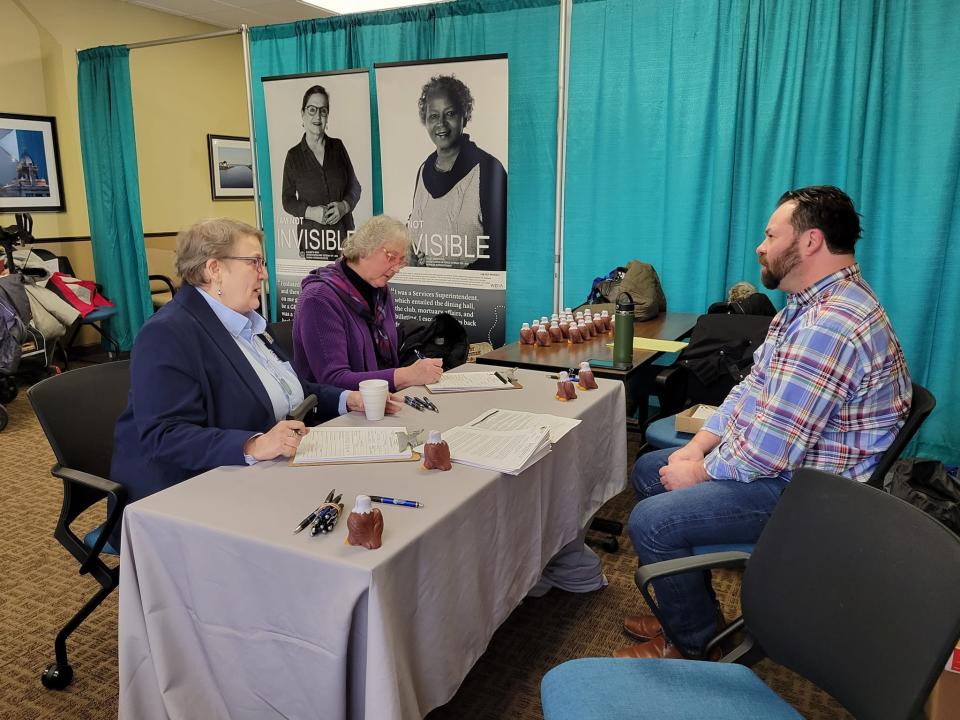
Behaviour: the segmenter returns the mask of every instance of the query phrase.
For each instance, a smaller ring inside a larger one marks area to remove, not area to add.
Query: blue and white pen
[[[418,501],[398,499],[389,497],[374,495],[369,495],[371,501],[379,503],[388,504],[414,508],[423,508],[424,504]]]

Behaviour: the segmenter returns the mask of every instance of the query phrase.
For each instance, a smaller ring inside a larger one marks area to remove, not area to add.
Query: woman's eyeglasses
[[[327,117],[329,113],[329,107],[321,107],[313,105],[307,105],[304,109],[307,114],[312,117],[316,117],[318,113],[323,117]]]
[[[399,268],[403,268],[407,265],[407,261],[405,255],[399,253],[395,253],[382,248],[384,253],[390,264]]]
[[[231,259],[244,261],[249,265],[255,267],[256,271],[259,273],[263,271],[265,264],[265,258],[258,256],[224,256],[224,259]]]

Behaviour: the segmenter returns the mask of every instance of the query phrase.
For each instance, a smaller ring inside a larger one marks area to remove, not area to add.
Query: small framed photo
[[[65,206],[55,117],[0,113],[0,212],[64,212]]]
[[[213,200],[222,199],[252,198],[254,193],[252,153],[249,137],[225,136],[207,134],[210,171],[211,193]]]

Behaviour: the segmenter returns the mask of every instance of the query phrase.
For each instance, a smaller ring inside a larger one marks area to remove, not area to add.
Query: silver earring
[[[222,285],[219,285],[217,291],[218,296],[222,296],[223,292],[222,289]]]

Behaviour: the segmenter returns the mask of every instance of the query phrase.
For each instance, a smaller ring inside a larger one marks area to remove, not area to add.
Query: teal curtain
[[[564,303],[571,306],[585,299],[592,278],[633,257],[652,263],[659,270],[671,310],[701,312],[741,278],[760,286],[755,250],[779,195],[788,188],[829,182],[847,190],[863,216],[864,235],[856,251],[865,275],[886,308],[903,345],[912,376],[935,393],[939,405],[920,432],[917,452],[960,463],[960,387],[955,370],[960,344],[960,21],[955,0],[666,0],[582,0],[573,9],[565,208]]]
[[[437,5],[254,28],[250,32],[253,108],[262,217],[268,256],[272,263],[273,208],[262,77],[366,67],[370,67],[373,157],[379,158],[379,125],[372,68],[374,63],[505,53],[509,55],[509,128],[507,337],[512,339],[525,316],[550,310],[552,299],[559,7],[556,0],[464,0]],[[380,169],[374,160],[373,213],[383,212]],[[271,309],[275,318],[277,313],[275,285],[271,276]]]
[[[123,349],[129,350],[140,328],[153,311],[148,285],[140,202],[138,172],[130,82],[128,50],[124,45],[83,50],[78,55],[78,91],[81,144],[92,249],[97,282],[103,286],[105,295],[115,303],[118,312],[109,322],[109,330]]]

